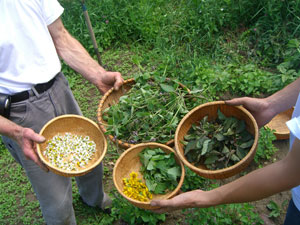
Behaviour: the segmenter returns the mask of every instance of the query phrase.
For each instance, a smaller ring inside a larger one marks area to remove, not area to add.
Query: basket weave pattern
[[[289,130],[285,123],[289,120],[291,119],[294,109],[295,108],[291,108],[277,115],[267,124],[264,126],[270,128],[271,130],[275,130],[274,135],[276,136],[277,140],[281,140],[288,139],[289,137]]]
[[[107,108],[118,103],[121,96],[125,94],[131,89],[135,82],[133,78],[131,79],[125,80],[123,84],[120,89],[116,91],[112,88],[107,92],[103,95],[100,101],[97,112],[97,117],[99,126],[104,133],[108,132],[107,131],[106,126],[107,128],[107,122],[102,119],[103,111]],[[108,135],[108,138],[113,142],[119,146],[124,149],[126,149],[133,146],[133,144],[127,143],[122,141],[115,138],[111,135]]]

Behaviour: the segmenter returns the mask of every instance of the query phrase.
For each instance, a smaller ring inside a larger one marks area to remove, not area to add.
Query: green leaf
[[[165,170],[169,167],[167,167],[167,163],[164,161],[160,161],[160,162],[156,164],[156,167],[160,169],[162,171],[167,171]]]
[[[157,194],[164,194],[166,189],[167,189],[169,185],[166,183],[158,183],[155,188],[154,193]]]
[[[254,141],[252,138],[251,140],[247,142],[240,145],[240,147],[246,149],[244,148],[248,148],[252,146],[254,142]]]
[[[148,214],[142,214],[141,217],[144,223],[145,221],[146,223],[150,221],[150,218]]]
[[[148,164],[150,159],[151,159],[152,156],[146,153],[138,155],[140,156],[140,159],[143,165],[145,165],[146,168]]]
[[[238,157],[234,154],[232,154],[230,159],[235,162],[236,162],[240,161],[239,157]]]
[[[148,186],[149,191],[152,192],[154,191],[157,185],[155,182],[149,179],[146,179],[146,183],[145,181],[147,188]]]
[[[201,149],[205,140],[209,139],[208,138],[204,136],[201,137],[196,140],[197,144],[196,142],[196,147],[197,149]]]
[[[237,130],[236,128],[236,133],[241,133],[246,127],[245,122],[243,120],[239,120],[241,121],[238,121]]]
[[[219,141],[221,141],[225,140],[225,139],[224,135],[220,134],[221,133],[217,133],[213,136]]]
[[[247,155],[248,151],[242,148],[238,147],[237,150],[236,155],[237,153],[237,156],[241,159],[245,157]]]
[[[152,160],[150,160],[146,168],[148,169],[146,170],[153,170],[155,167],[155,162]]]
[[[224,154],[225,154],[230,152],[228,147],[225,145],[224,146],[222,152]]]
[[[184,140],[188,141],[191,140],[195,139],[195,136],[193,135],[185,135],[184,138]]]
[[[181,175],[181,171],[180,168],[176,167],[174,167],[167,170],[168,177],[169,176],[172,180],[176,181],[179,176]]]
[[[196,147],[198,140],[193,140],[189,142],[188,143],[184,149],[186,155],[187,154],[192,150],[196,149],[198,147]]]
[[[218,114],[218,118],[222,121],[226,119],[227,117],[219,110],[221,109],[218,109],[217,114]]]
[[[166,92],[167,92],[171,93],[169,92],[175,92],[175,90],[172,86],[164,84],[160,84],[161,88]]]
[[[234,132],[230,127],[225,134],[224,132],[225,137],[226,136],[230,136],[234,134]]]
[[[202,150],[201,151],[201,155],[205,155],[208,149],[208,144],[209,144],[211,140],[209,139],[207,140],[205,140],[203,144]]]
[[[214,155],[209,155],[211,156],[207,157],[204,163],[206,165],[212,164],[215,163],[218,158],[218,156]]]

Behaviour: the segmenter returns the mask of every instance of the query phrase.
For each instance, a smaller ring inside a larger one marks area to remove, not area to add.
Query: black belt
[[[24,91],[15,94],[11,96],[11,103],[19,102],[22,101],[27,100],[30,96],[30,92],[28,91]],[[34,89],[40,94],[48,90],[53,84],[55,80],[56,76],[55,77],[46,83],[44,83],[38,84],[34,86]]]

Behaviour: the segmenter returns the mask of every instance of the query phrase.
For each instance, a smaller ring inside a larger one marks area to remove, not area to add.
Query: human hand
[[[188,192],[187,192],[180,194],[176,196],[171,199],[165,200],[153,200],[150,202],[151,206],[159,207],[156,209],[150,210],[156,213],[160,213],[171,212],[177,210],[188,208],[203,208],[211,206],[211,201],[209,201],[208,197],[207,192],[200,190],[196,190]]]
[[[36,143],[43,143],[45,140],[46,139],[42,136],[36,133],[31,129],[27,128],[23,128],[20,133],[21,134],[18,134],[16,138],[15,138],[17,142],[22,149],[24,154],[27,159],[32,160],[42,169],[47,172],[49,171],[48,169],[42,162],[38,156],[36,147]]]
[[[115,90],[118,90],[122,84],[123,84],[124,80],[119,72],[114,72],[106,71],[102,73],[98,83],[96,85],[99,90],[102,94],[106,93],[107,91],[113,87],[114,87]]]
[[[269,107],[269,103],[264,98],[260,99],[261,98],[240,97],[242,98],[237,98],[230,100],[226,100],[225,103],[229,105],[235,105],[233,106],[241,105],[247,109],[253,116],[255,119],[257,123],[259,128],[263,126],[269,122],[275,115],[276,114],[273,109]]]

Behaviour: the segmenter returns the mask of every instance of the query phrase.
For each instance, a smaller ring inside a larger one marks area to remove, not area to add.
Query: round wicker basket
[[[181,121],[178,126],[176,130],[175,137],[175,148],[179,157],[183,163],[193,171],[199,175],[206,178],[213,179],[221,179],[230,177],[237,174],[247,167],[252,160],[256,152],[258,141],[258,137],[259,133],[257,124],[253,116],[244,108],[240,106],[231,106],[224,103],[224,101],[217,101],[203,104],[195,108],[188,113]],[[232,116],[240,120],[244,120],[246,124],[247,129],[254,137],[254,142],[251,148],[246,156],[240,161],[234,165],[223,169],[215,170],[210,170],[205,167],[205,165],[196,166],[192,164],[185,158],[183,144],[181,143],[192,125],[193,124],[201,120],[204,116],[208,115],[208,120],[213,120],[217,118],[217,112],[219,108],[226,117]]]
[[[290,134],[288,127],[286,126],[286,122],[291,119],[294,109],[295,108],[291,108],[277,115],[267,124],[264,126],[270,128],[271,130],[275,130],[274,135],[276,136],[277,140],[281,140],[288,139],[289,137],[289,132]]]
[[[132,87],[135,83],[134,79],[132,77],[131,79],[125,80],[123,84],[120,89],[116,91],[114,88],[111,89],[103,95],[100,101],[97,111],[97,117],[99,126],[104,133],[106,133],[107,129],[107,123],[103,118],[103,113],[105,109],[109,107],[118,103],[119,102],[119,98],[127,93]],[[131,147],[135,145],[115,138],[114,139],[113,135],[107,135],[110,140],[121,148],[126,149]],[[174,146],[174,139],[170,139],[167,143],[163,143],[169,146]],[[187,90],[189,93],[190,91],[187,87],[180,83],[179,84],[182,88]]]
[[[41,160],[49,169],[51,171],[59,175],[66,176],[66,177],[81,176],[89,172],[102,162],[107,150],[107,142],[103,133],[99,128],[97,124],[91,120],[82,116],[76,115],[62,115],[51,120],[41,129],[40,134],[46,138],[45,142],[41,144],[37,144],[37,152]],[[44,150],[47,146],[47,141],[53,137],[58,134],[64,134],[68,132],[76,135],[89,136],[90,140],[94,141],[96,144],[96,152],[92,158],[85,167],[80,169],[77,171],[73,171],[63,170],[54,165],[50,163],[48,159],[43,153]]]
[[[164,195],[153,195],[153,200],[164,199],[168,199],[174,197],[179,191],[182,185],[184,180],[185,172],[184,166],[176,154],[176,153],[171,147],[158,143],[151,142],[147,143],[143,143],[135,145],[124,151],[119,158],[115,164],[113,172],[113,181],[115,186],[120,194],[132,204],[139,208],[146,209],[153,209],[157,208],[150,205],[150,202],[143,202],[132,199],[126,196],[123,192],[123,183],[122,179],[127,177],[128,179],[132,171],[138,173],[138,178],[143,178],[139,171],[142,165],[139,158],[139,154],[143,149],[148,148],[160,148],[168,154],[172,152],[175,154],[175,159],[177,163],[181,166],[181,177],[177,187],[173,190]]]

